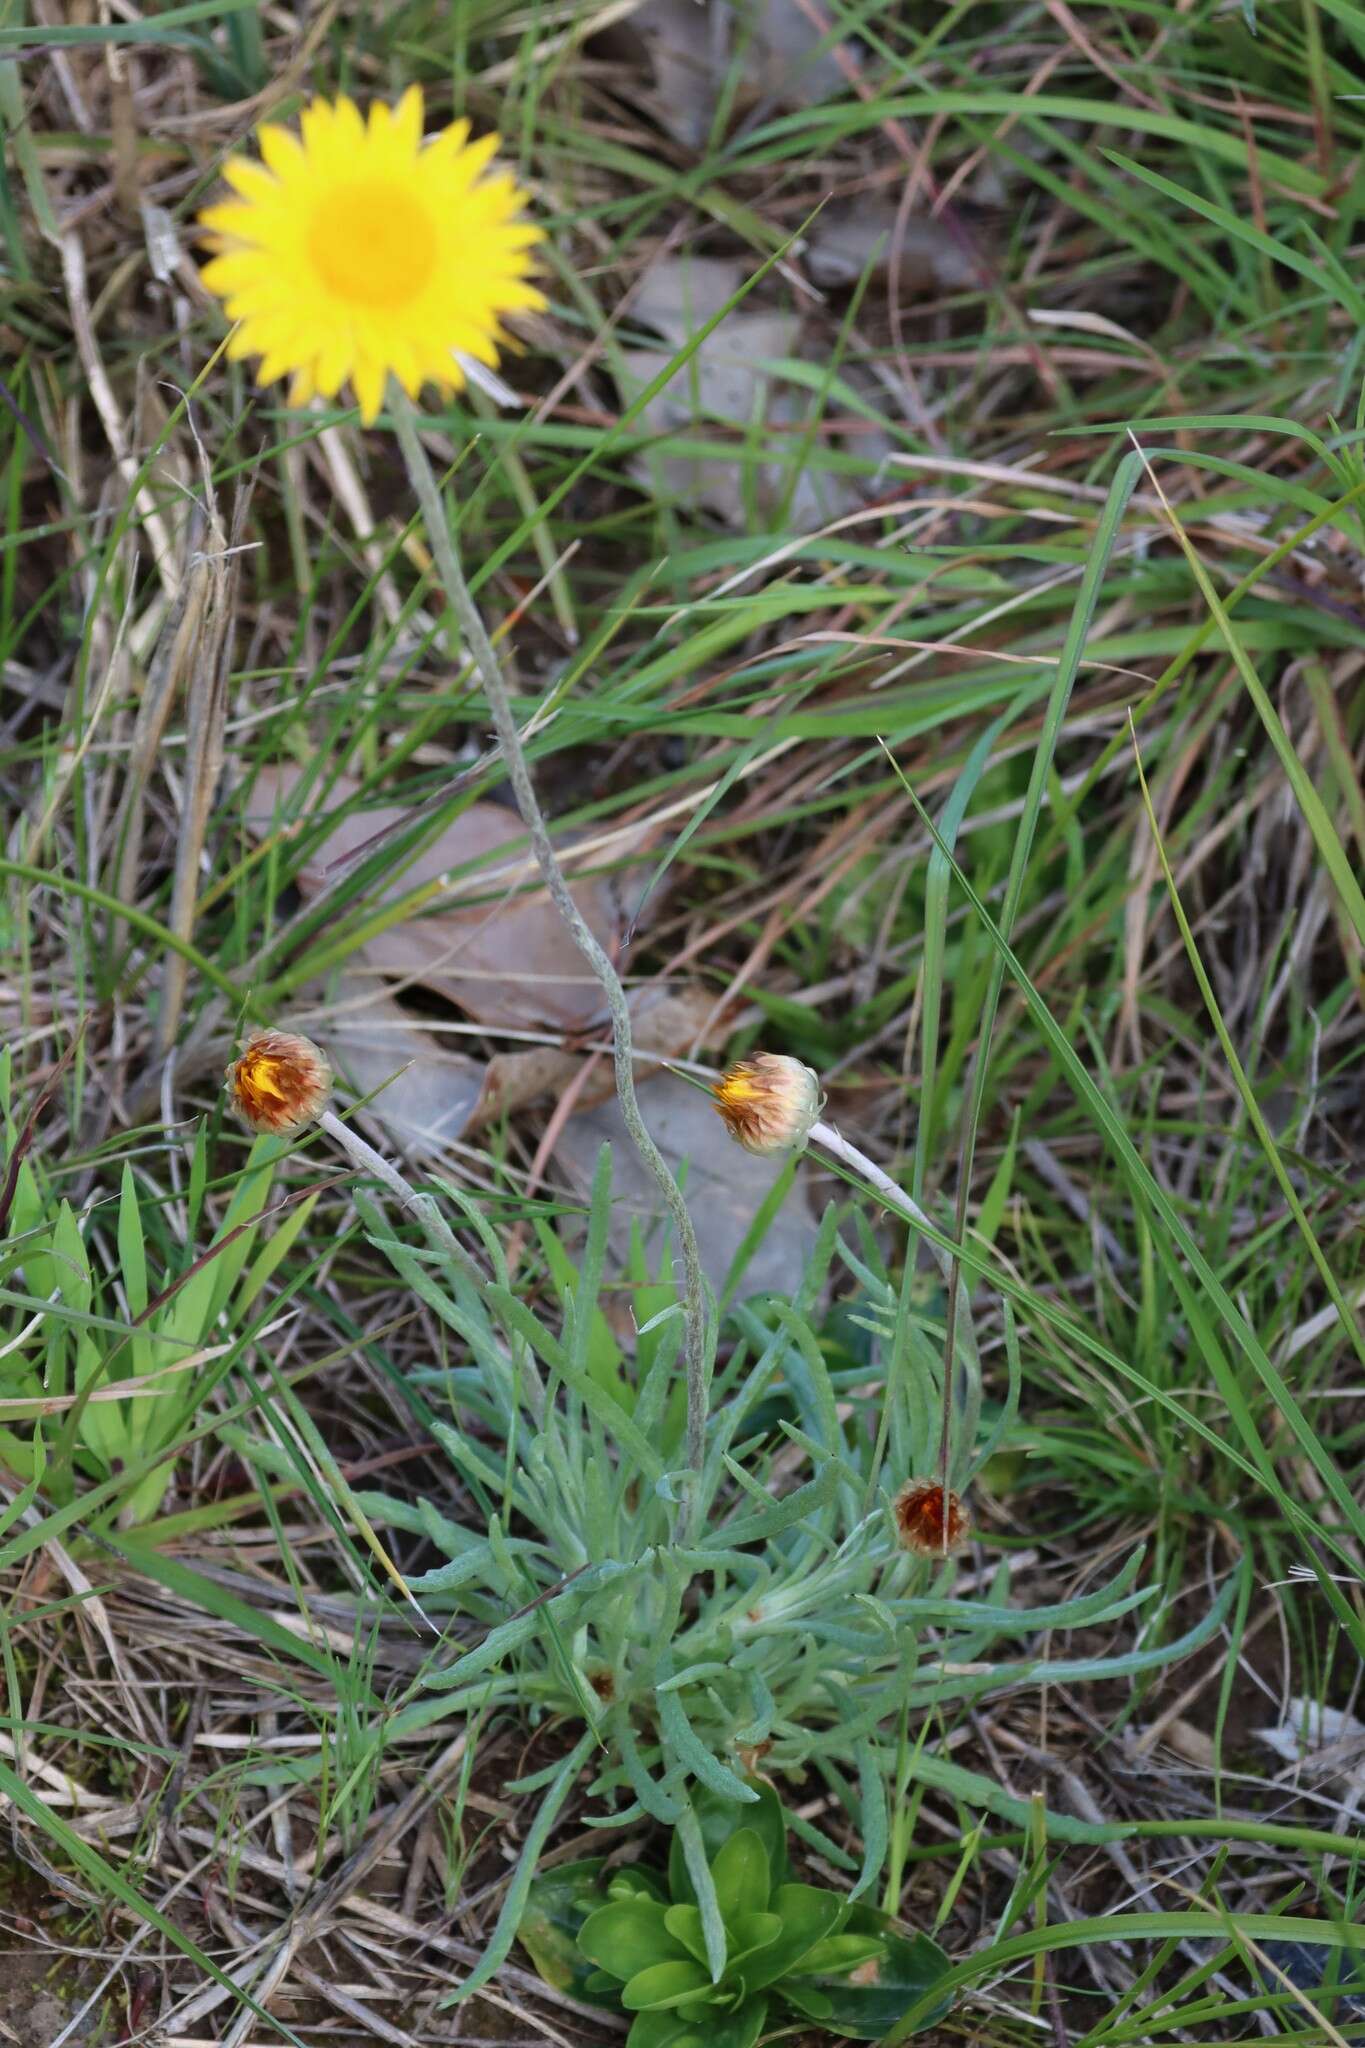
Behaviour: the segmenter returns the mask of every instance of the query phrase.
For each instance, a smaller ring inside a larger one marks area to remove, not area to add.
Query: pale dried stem
[[[473,1285],[483,1291],[484,1277],[472,1257],[450,1229],[434,1196],[413,1188],[395,1166],[331,1110],[324,1110],[317,1119],[318,1127],[336,1142],[361,1172],[378,1180],[413,1217],[434,1251],[451,1261]],[[512,1344],[531,1406],[538,1421],[544,1414],[544,1391],[539,1371],[523,1339],[512,1337]]]

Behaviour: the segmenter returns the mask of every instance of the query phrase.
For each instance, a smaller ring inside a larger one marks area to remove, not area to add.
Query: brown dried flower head
[[[275,1030],[254,1032],[239,1057],[225,1070],[233,1109],[252,1132],[282,1135],[299,1129],[321,1114],[331,1088],[331,1070],[323,1053],[306,1037]]]
[[[714,1101],[731,1137],[753,1154],[770,1154],[802,1146],[822,1110],[820,1080],[808,1066],[790,1056],[761,1052],[730,1067],[712,1090]]]
[[[962,1548],[970,1532],[970,1518],[958,1495],[932,1480],[910,1480],[900,1490],[894,1500],[893,1509],[900,1542],[905,1549],[923,1557],[941,1557]]]

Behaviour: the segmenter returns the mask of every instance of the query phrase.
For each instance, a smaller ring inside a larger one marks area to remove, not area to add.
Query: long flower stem
[[[625,993],[614,966],[585,921],[562,873],[539,805],[499,661],[464,577],[442,499],[419,435],[415,409],[391,379],[389,405],[407,472],[421,507],[441,583],[478,672],[518,809],[550,897],[604,992],[613,1023],[616,1086],[624,1121],[641,1158],[659,1187],[672,1222],[683,1263],[685,1321],[683,1350],[687,1380],[687,1462],[694,1475],[687,1519],[689,1536],[697,1533],[706,1418],[707,1295],[695,1233],[682,1192],[641,1118],[634,1083],[631,1022]]]

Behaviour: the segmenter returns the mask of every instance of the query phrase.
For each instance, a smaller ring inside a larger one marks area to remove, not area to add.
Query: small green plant
[[[577,1863],[535,1879],[518,1932],[543,1979],[582,2000],[634,2016],[626,2048],[749,2048],[773,2020],[800,2017],[844,2038],[877,2039],[951,1967],[941,1949],[924,1935],[904,1936],[887,1915],[831,1890],[790,1879],[783,1808],[771,1785],[749,1778],[755,1804],[741,1808],[705,1792],[696,1800],[700,1850],[674,1831],[666,1875],[638,1865],[608,1872],[600,1858]],[[946,1998],[918,2023],[924,2027],[943,2016],[952,2001]]]
[[[207,1141],[201,1128],[191,1163],[188,1196],[190,1242],[181,1242],[168,1225],[163,1203],[150,1195],[125,1161],[117,1204],[91,1204],[78,1213],[57,1188],[37,1147],[24,1154],[13,1104],[10,1058],[0,1053],[0,1149],[13,1166],[0,1264],[0,1384],[11,1419],[31,1400],[32,1435],[0,1425],[0,1464],[65,1503],[81,1485],[132,1474],[117,1511],[122,1526],[140,1525],[156,1515],[173,1480],[173,1452],[212,1386],[226,1376],[251,1333],[253,1307],[308,1222],[316,1197],[304,1197],[263,1237],[262,1227],[283,1142],[270,1136],[255,1139],[218,1229],[198,1255],[191,1246],[207,1187]]]
[[[771,1774],[815,1772],[853,1822],[861,1842],[860,1894],[887,1868],[897,1880],[909,1843],[900,1800],[912,1778],[1025,1825],[1031,1809],[984,1775],[943,1759],[914,1733],[936,1715],[1064,1673],[1073,1681],[1133,1676],[1186,1655],[1220,1625],[1232,1588],[1189,1631],[1113,1657],[1043,1655],[1045,1631],[1101,1627],[1151,1602],[1136,1549],[1108,1584],[1029,1610],[1015,1603],[1007,1558],[966,1597],[954,1591],[955,1564],[902,1548],[891,1504],[906,1479],[932,1470],[942,1405],[943,1295],[921,1300],[912,1267],[894,1279],[869,1234],[849,1245],[829,1211],[795,1299],[735,1299],[721,1318],[699,1486],[686,1472],[679,1364],[682,1310],[672,1287],[633,1282],[639,1343],[633,1363],[617,1347],[600,1304],[613,1182],[605,1147],[577,1260],[544,1232],[556,1297],[543,1317],[511,1282],[500,1242],[473,1198],[437,1180],[487,1259],[487,1279],[463,1250],[406,1245],[363,1188],[355,1202],[372,1241],[449,1334],[450,1356],[412,1374],[413,1388],[451,1411],[431,1424],[466,1502],[457,1522],[434,1503],[359,1492],[355,1504],[373,1523],[427,1540],[441,1559],[407,1582],[447,1638],[423,1670],[392,1726],[409,1731],[443,1718],[503,1708],[579,1730],[570,1753],[508,1789],[544,1795],[483,1956],[455,1995],[467,1997],[494,1974],[509,1951],[540,1853],[584,1766],[593,1825],[624,1828],[648,1817],[697,1845],[697,1801],[715,1794],[742,1825],[754,1799],[742,1776],[755,1749]],[[1003,1314],[1010,1392],[991,1425],[983,1426],[976,1378],[963,1386],[952,1484],[960,1487],[1009,1436],[1020,1365],[1009,1309]],[[817,1307],[834,1259],[857,1290],[852,1314],[830,1328]],[[1050,1839],[1094,1839],[1090,1823],[1049,1810]],[[700,1535],[688,1538],[684,1508],[700,1499]]]

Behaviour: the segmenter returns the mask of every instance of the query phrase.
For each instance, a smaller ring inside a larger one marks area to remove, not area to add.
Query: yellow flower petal
[[[236,285],[244,281],[251,273],[250,257],[245,257],[245,267],[242,251],[215,256],[201,271],[201,276],[207,288],[218,296],[226,298],[233,290]]]
[[[425,145],[426,151],[436,157],[458,155],[465,149],[470,131],[470,122],[462,116],[437,135],[429,139]]]
[[[331,103],[321,100],[312,102],[301,111],[300,119],[302,147],[305,158],[315,159],[327,150],[335,139],[335,110]]]
[[[261,387],[280,380],[300,368],[297,361],[292,359],[289,351],[277,349],[264,356],[256,372],[256,384]]]
[[[233,1108],[251,1130],[282,1135],[296,1131],[317,1117],[324,1109],[331,1087],[331,1070],[325,1057],[309,1039],[275,1029],[253,1033],[239,1057],[227,1069],[228,1096]]]
[[[369,132],[372,143],[382,146],[398,157],[413,157],[420,146],[422,138],[423,105],[420,87],[412,86],[407,89],[395,108],[391,108],[383,102],[372,102],[369,112]]]
[[[352,378],[364,425],[373,425],[381,409],[385,380],[385,367],[373,357],[366,357],[357,362]]]
[[[424,111],[422,90],[418,85],[407,87],[391,117],[393,137],[406,149],[415,153],[422,143]]]
[[[231,235],[248,212],[239,202],[229,201],[204,209],[199,216],[202,225],[220,235]]]
[[[258,200],[274,196],[278,188],[276,178],[265,166],[247,158],[233,157],[224,163],[222,174],[227,183],[247,200]]]
[[[335,126],[337,143],[348,151],[361,151],[365,149],[368,140],[365,122],[355,102],[342,95],[335,104]]]
[[[351,372],[354,352],[349,335],[340,335],[333,338],[318,356],[315,368],[316,388],[321,395],[330,399],[336,396],[343,382]]]
[[[277,178],[283,179],[296,174],[306,163],[303,151],[297,138],[284,128],[273,124],[262,127],[259,132],[259,140],[264,161]]]

